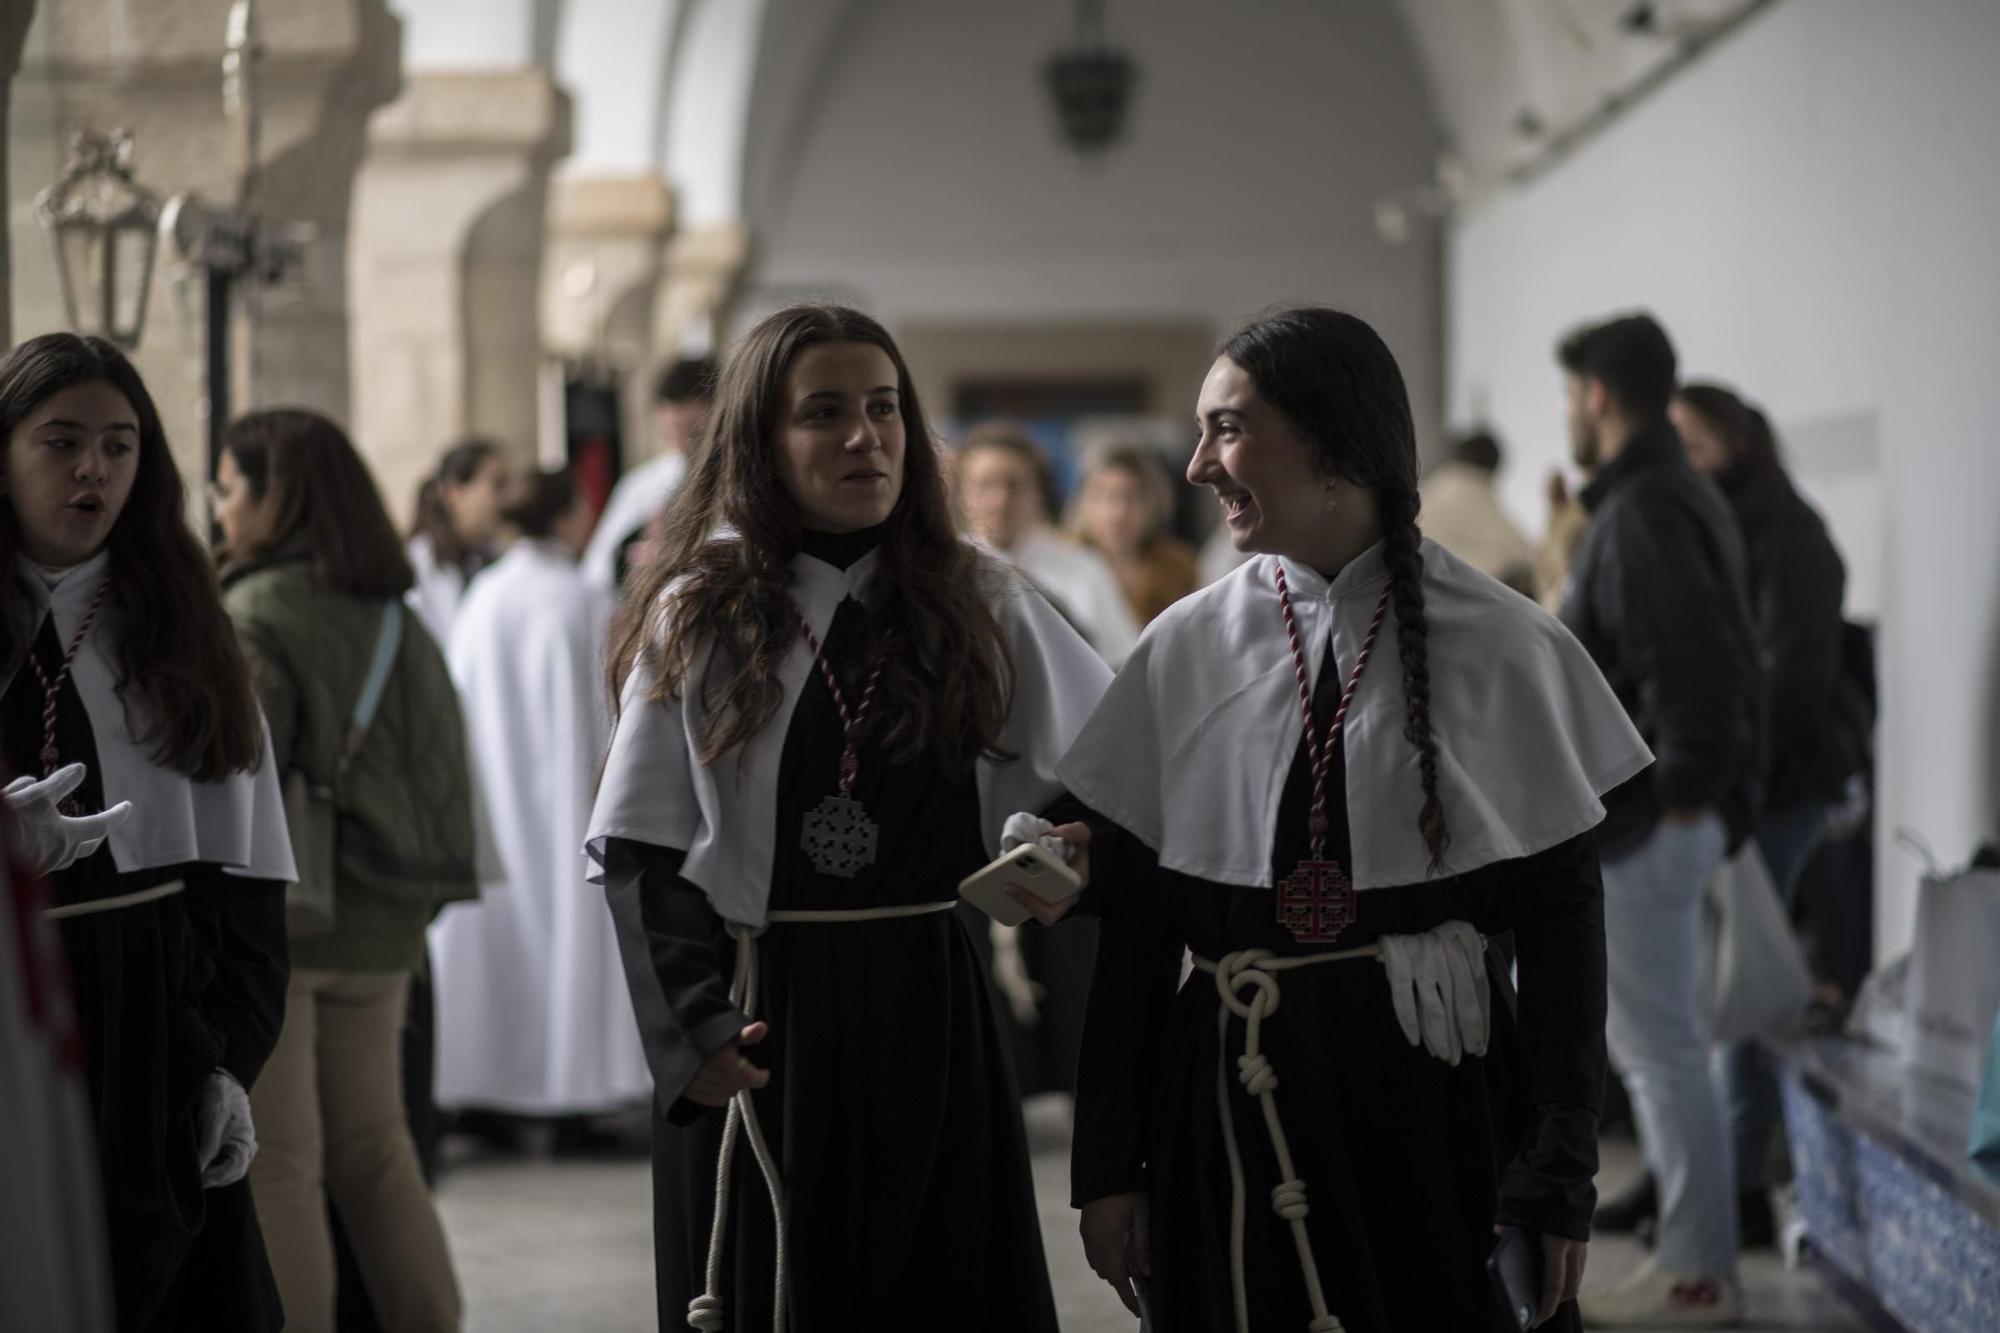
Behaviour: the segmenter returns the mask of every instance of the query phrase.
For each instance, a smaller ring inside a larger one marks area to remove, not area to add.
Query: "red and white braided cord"
[[[43,691],[42,719],[44,735],[41,757],[45,770],[51,770],[55,764],[52,756],[57,754],[56,736],[58,703],[61,688],[68,679],[75,659],[92,628],[105,599],[109,584],[108,576],[100,582],[83,619],[66,650],[60,671],[52,683],[31,646],[28,659]]]
[[[868,678],[858,711],[851,714],[845,696],[827,659],[821,644],[804,615],[795,608],[795,615],[808,645],[814,654],[815,663],[834,700],[842,725],[845,746],[841,760],[840,789],[843,797],[851,797],[858,775],[858,747],[861,731],[871,710],[884,666],[878,662]]]
[[[1326,780],[1332,754],[1375,645],[1389,605],[1391,589],[1383,589],[1358,656],[1345,685],[1340,702],[1323,741],[1318,735],[1313,716],[1311,683],[1292,608],[1283,563],[1275,570],[1280,606],[1291,651],[1313,772],[1313,800],[1310,823],[1313,860],[1323,859],[1326,834],[1330,826],[1327,810]]]

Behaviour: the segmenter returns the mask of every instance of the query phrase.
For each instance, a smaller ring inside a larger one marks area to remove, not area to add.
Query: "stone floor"
[[[468,1333],[650,1333],[654,1330],[649,1213],[649,1172],[642,1162],[593,1163],[474,1159],[455,1162],[440,1186],[439,1199],[468,1304]],[[1062,1327],[1070,1333],[1131,1333],[1135,1325],[1112,1294],[1085,1266],[1067,1198],[1067,1130],[1056,1108],[1034,1107],[1029,1118],[1037,1187]],[[1789,1270],[1768,1252],[1747,1260],[1743,1272],[1754,1329],[1839,1333],[1860,1329],[1807,1273]],[[1631,1242],[1605,1240],[1592,1247],[1589,1283],[1613,1281],[1639,1263],[1644,1254]],[[1636,1168],[1632,1153],[1610,1152],[1602,1183],[1613,1190]]]

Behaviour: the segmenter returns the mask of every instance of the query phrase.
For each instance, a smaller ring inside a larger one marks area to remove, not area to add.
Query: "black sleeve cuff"
[[[1089,1175],[1073,1170],[1070,1206],[1077,1211],[1098,1200],[1124,1194],[1147,1194],[1151,1189],[1149,1172],[1143,1167],[1130,1174],[1118,1176]]]
[[[1533,1127],[1525,1146],[1503,1173],[1497,1221],[1502,1225],[1516,1225],[1532,1231],[1587,1242],[1597,1197],[1594,1181],[1597,1168],[1597,1115],[1582,1107],[1564,1103],[1545,1103],[1535,1108]]]

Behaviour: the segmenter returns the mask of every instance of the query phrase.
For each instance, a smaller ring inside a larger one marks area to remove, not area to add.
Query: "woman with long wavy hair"
[[[669,512],[665,538],[627,605],[613,658],[620,713],[590,830],[656,1085],[655,1228],[662,1327],[829,1330],[859,1327],[1053,1331],[1056,1321],[1037,1224],[1020,1111],[976,952],[953,910],[956,884],[998,850],[986,834],[1006,811],[1041,809],[1060,794],[1053,766],[1109,680],[1102,662],[1028,584],[957,536],[933,440],[900,351],[876,321],[840,306],[798,306],[768,316],[735,346],[721,375],[710,440]]]
[[[1201,439],[1187,476],[1215,492],[1236,547],[1254,558],[1156,619],[1059,770],[1072,796],[1086,806],[1092,903],[1104,916],[1079,1078],[1073,1181],[1089,1262],[1136,1309],[1146,1291],[1157,1331],[1503,1329],[1484,1266],[1498,1227],[1518,1227],[1542,1277],[1536,1321],[1572,1326],[1593,1199],[1595,1117],[1604,1076],[1605,985],[1600,882],[1591,830],[1604,814],[1598,797],[1651,759],[1589,657],[1551,617],[1419,536],[1416,449],[1410,407],[1395,359],[1365,322],[1328,309],[1296,309],[1250,323],[1222,346],[1197,403]],[[1522,976],[1517,1015],[1486,939],[1512,931]]]
[[[6,794],[49,882],[74,980],[103,1187],[119,1329],[276,1329],[283,1321],[246,1178],[256,1146],[247,1093],[278,1038],[288,974],[283,884],[295,877],[276,774],[251,677],[205,552],[186,523],[185,493],[154,404],[138,374],[117,348],[99,339],[54,333],[20,344],[0,364],[0,426],[5,486],[0,512],[0,745],[16,780]]]

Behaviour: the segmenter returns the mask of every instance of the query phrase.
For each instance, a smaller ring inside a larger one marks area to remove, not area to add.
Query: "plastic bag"
[[[1790,924],[1756,841],[1750,840],[1716,872],[1707,886],[1704,916],[1705,958],[1702,999],[1712,1041],[1726,1042],[1791,1036],[1799,1030],[1811,1000],[1812,980],[1804,950]]]

